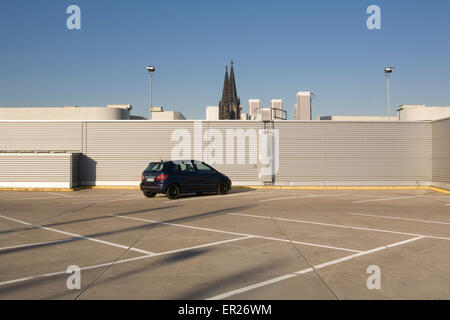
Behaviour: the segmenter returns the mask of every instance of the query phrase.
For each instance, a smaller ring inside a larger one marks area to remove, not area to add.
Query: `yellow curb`
[[[443,193],[448,194],[450,194],[450,190],[445,189],[437,187],[435,187],[431,186],[430,188],[429,186],[429,189],[434,191]]]
[[[66,192],[75,191],[81,188],[0,188],[0,191],[37,191],[56,192],[54,191],[62,192]]]
[[[115,189],[122,190],[140,190],[140,187],[138,186],[92,186],[88,188],[94,189],[98,189],[115,190]]]
[[[236,189],[242,188],[247,189],[258,189],[281,190],[431,190],[443,193],[450,194],[450,190],[448,190],[441,188],[425,186],[232,186]]]
[[[371,186],[306,186],[233,186],[232,189],[257,189],[280,190],[430,190],[446,194],[450,194],[450,190],[442,188],[430,186]],[[84,189],[93,189],[116,190],[140,190],[139,186],[82,186],[84,187],[68,188],[0,188],[0,191],[33,191],[56,192],[67,192],[76,191]]]

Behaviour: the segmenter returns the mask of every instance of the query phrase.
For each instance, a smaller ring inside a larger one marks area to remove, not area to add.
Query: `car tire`
[[[217,193],[221,195],[224,195],[228,193],[230,188],[229,185],[226,181],[221,181],[218,185],[217,189]]]
[[[180,197],[180,188],[176,185],[171,185],[167,188],[166,193],[167,198],[168,198],[172,200],[177,199]]]
[[[148,198],[154,198],[156,195],[156,193],[154,192],[143,192],[144,196]]]

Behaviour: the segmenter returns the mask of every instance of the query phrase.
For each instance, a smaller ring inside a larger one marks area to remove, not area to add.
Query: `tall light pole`
[[[387,115],[389,118],[390,114],[390,77],[395,68],[393,67],[386,67],[384,70],[385,76],[387,80],[387,106],[388,104]]]
[[[150,111],[151,113],[152,105],[152,75],[154,71],[155,73],[156,68],[153,66],[147,66],[146,68],[148,71],[150,75]]]

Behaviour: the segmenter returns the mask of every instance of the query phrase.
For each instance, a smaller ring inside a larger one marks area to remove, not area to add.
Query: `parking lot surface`
[[[30,192],[0,191],[0,299],[450,299],[450,195],[427,190],[269,190],[233,189],[229,195],[185,196],[178,200],[169,200],[160,194],[155,199],[146,199],[139,190],[112,190],[87,189],[75,192]],[[80,288],[73,288],[75,272],[67,273],[69,266],[79,267]]]

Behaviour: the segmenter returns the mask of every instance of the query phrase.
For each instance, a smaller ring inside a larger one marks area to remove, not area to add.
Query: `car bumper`
[[[165,193],[166,186],[163,184],[149,184],[141,183],[140,186],[141,191],[146,192],[152,192],[161,193]]]

